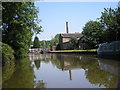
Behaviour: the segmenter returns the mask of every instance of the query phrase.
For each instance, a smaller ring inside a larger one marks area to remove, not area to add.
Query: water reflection
[[[84,69],[85,71],[86,78],[90,83],[98,86],[101,87],[102,85],[106,87],[107,88],[114,88],[116,87],[120,76],[118,75],[120,75],[119,70],[120,69],[119,65],[119,61],[111,60],[102,59],[94,57],[90,55],[81,55],[83,56],[77,55],[61,54],[46,54],[45,56],[44,54],[44,59],[49,59],[53,65],[54,64],[58,69],[61,69],[63,71],[68,71],[69,75],[69,79],[72,80],[72,70],[79,69]],[[41,60],[43,60],[43,56],[41,54]]]
[[[106,60],[98,60],[99,65],[101,70],[108,71],[106,72],[114,73],[116,75],[120,75],[120,68],[118,68],[120,64],[120,62],[117,63],[117,61],[115,64],[113,60],[110,61]]]
[[[43,87],[41,88],[46,87],[43,85],[45,85],[43,81],[42,82],[40,81],[37,82],[33,79],[35,79],[34,71],[33,68],[34,68],[31,64],[30,60],[26,58],[25,59],[17,60],[16,66],[16,70],[15,71],[9,80],[5,81],[3,84],[3,88],[35,88],[35,87],[39,88]]]
[[[14,60],[6,60],[2,68],[2,82],[4,82],[10,79],[15,70],[15,65]]]
[[[39,55],[34,54],[30,54],[29,57],[29,59],[25,58],[27,59],[18,60],[16,64],[16,68],[10,79],[5,81],[3,84],[3,87],[6,88],[116,88],[118,81],[120,78],[120,74],[119,72],[120,68],[119,64],[120,62],[116,60],[109,60],[97,58],[95,56],[91,55],[85,55],[67,54],[37,54]]]
[[[41,60],[35,60],[34,62],[37,69],[39,70],[40,66]]]

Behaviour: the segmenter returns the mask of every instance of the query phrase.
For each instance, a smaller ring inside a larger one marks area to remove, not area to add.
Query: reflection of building
[[[31,52],[39,52],[37,53],[41,52],[42,49],[40,48],[31,48],[30,47],[29,52],[33,53]]]
[[[73,71],[69,70],[69,75],[71,81],[72,79],[72,72]]]
[[[49,54],[29,54],[29,59],[32,61],[40,59],[50,58],[52,56]]]
[[[75,61],[70,62],[72,61],[70,60],[61,58],[63,59],[60,60],[61,68],[63,71],[69,71],[69,77],[71,81],[72,79],[72,70],[74,69],[81,68],[81,66],[75,66],[71,63]]]

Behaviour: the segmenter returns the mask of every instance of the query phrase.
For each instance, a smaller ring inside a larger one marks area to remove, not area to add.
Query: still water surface
[[[3,85],[2,83],[3,88],[116,88],[118,81],[120,77],[119,74],[120,76],[119,70],[120,72],[120,62],[117,60],[110,60],[97,58],[93,55],[86,55],[66,54],[31,54],[30,53],[29,58],[25,58],[20,60],[17,60],[16,63],[15,67],[12,67],[12,65],[13,64],[4,66],[3,75]]]

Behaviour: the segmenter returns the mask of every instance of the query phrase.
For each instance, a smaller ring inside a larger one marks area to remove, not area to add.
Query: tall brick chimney
[[[66,22],[66,33],[69,33],[68,26],[68,22]]]

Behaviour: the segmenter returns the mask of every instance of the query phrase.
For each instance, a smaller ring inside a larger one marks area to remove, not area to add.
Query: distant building
[[[66,33],[61,33],[59,37],[59,42],[61,51],[62,50],[67,49],[71,49],[74,47],[72,46],[71,46],[70,42],[71,38],[76,38],[78,41],[77,45],[77,49],[81,49],[79,48],[84,49],[82,48],[86,47],[86,45],[82,43],[80,39],[83,35],[80,33],[69,33],[68,26],[68,22],[66,22]]]
[[[72,47],[70,43],[71,38],[76,38],[78,41],[83,35],[80,33],[67,33],[63,34],[60,34],[59,38],[59,42],[61,50],[66,49],[71,49]],[[79,44],[78,47],[79,49]]]

